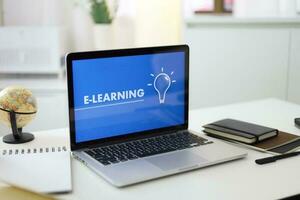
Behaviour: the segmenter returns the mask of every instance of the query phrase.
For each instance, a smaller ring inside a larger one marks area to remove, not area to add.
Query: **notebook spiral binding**
[[[66,152],[67,150],[66,146],[60,146],[56,147],[48,147],[32,148],[14,149],[6,149],[0,150],[0,155],[18,155],[27,154],[44,153],[62,152]]]

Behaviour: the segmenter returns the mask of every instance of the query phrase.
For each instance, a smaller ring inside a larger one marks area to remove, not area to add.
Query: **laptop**
[[[187,45],[127,49],[71,53],[66,56],[67,66],[70,140],[72,155],[114,186],[122,187],[153,179],[244,157],[246,153],[238,148],[222,142],[215,141],[213,142],[188,130],[189,98],[189,49]]]

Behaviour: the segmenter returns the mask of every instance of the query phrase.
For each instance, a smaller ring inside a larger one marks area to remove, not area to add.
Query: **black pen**
[[[300,152],[291,152],[293,153],[288,153],[280,155],[273,156],[259,159],[255,160],[256,163],[261,165],[277,161],[278,160],[291,157],[296,156],[300,154]]]

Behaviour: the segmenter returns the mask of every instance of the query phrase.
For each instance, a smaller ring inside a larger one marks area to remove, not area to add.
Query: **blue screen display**
[[[106,138],[155,129],[184,124],[185,103],[184,98],[185,57],[184,52],[173,52],[171,53],[164,53],[102,58],[78,60],[72,61],[73,69],[73,84],[76,143]]]

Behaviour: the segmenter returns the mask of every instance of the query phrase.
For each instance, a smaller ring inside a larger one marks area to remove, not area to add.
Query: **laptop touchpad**
[[[152,157],[146,158],[147,161],[165,171],[175,169],[182,169],[199,165],[207,161],[207,160],[189,151],[180,151],[178,152],[170,153],[170,154]]]

